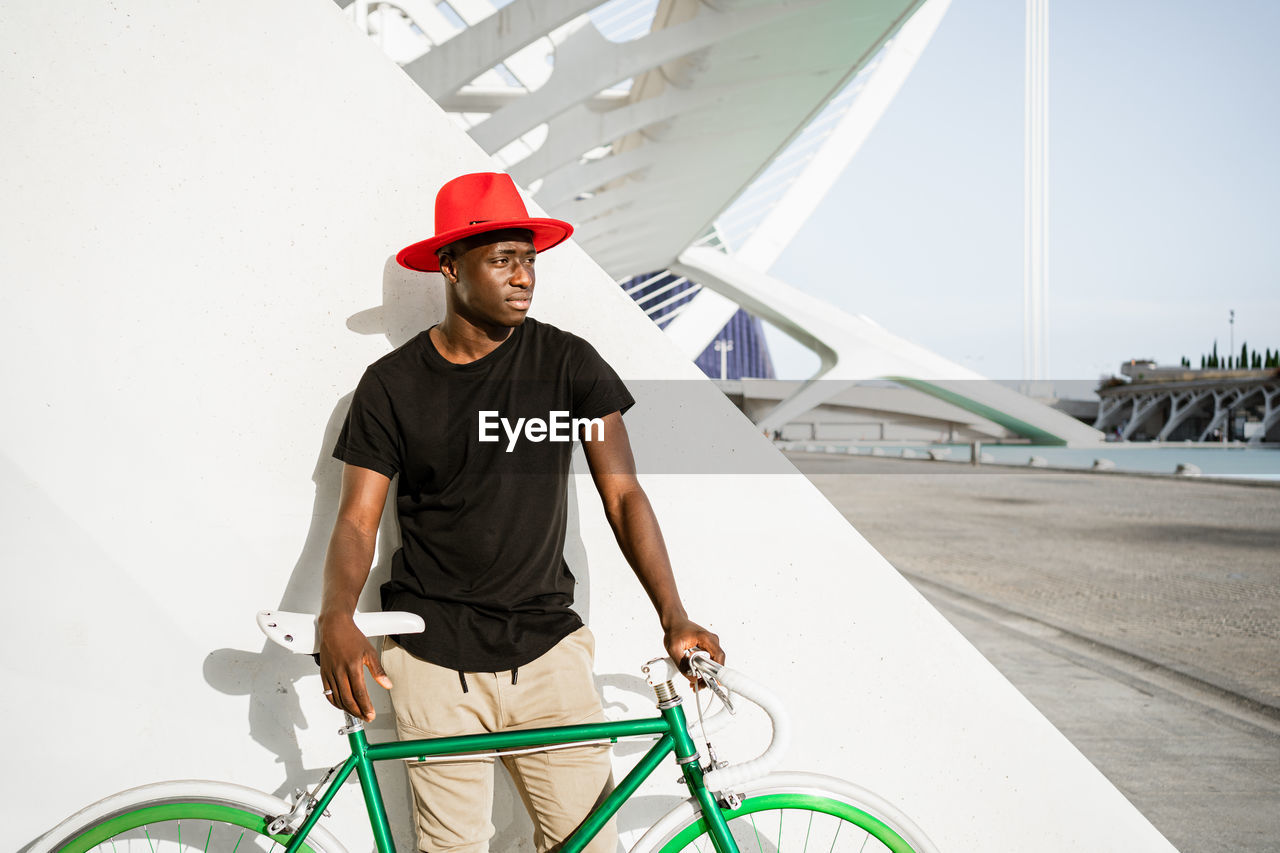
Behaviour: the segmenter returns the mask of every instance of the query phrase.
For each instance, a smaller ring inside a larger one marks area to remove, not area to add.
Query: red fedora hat
[[[413,270],[435,272],[440,270],[436,252],[441,248],[460,239],[484,232],[509,228],[522,228],[532,232],[535,250],[542,251],[561,243],[572,234],[573,228],[568,222],[549,218],[531,218],[511,177],[507,173],[466,173],[444,184],[437,194],[435,205],[435,236],[408,246],[399,251],[396,258],[400,265]]]

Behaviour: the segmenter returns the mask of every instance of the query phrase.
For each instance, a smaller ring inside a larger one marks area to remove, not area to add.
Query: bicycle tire
[[[721,809],[741,853],[905,853],[938,853],[934,845],[905,814],[872,793],[839,779],[811,774],[774,774],[747,788],[738,809]],[[715,853],[703,818],[693,801],[688,800],[653,826],[632,849],[632,853]]]
[[[268,835],[265,828],[273,817],[290,809],[283,801],[258,791],[224,783],[187,781],[158,783],[112,795],[68,818],[40,839],[31,850],[53,853],[84,853],[101,850],[116,853],[153,853],[158,848],[179,853],[190,850],[202,853],[257,853],[283,849],[292,837],[287,834]],[[329,833],[317,825],[309,835],[302,849],[310,853],[344,853],[343,848]]]

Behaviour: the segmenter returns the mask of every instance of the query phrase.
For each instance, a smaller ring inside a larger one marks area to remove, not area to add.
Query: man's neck
[[[476,361],[497,349],[514,331],[514,327],[479,325],[468,321],[455,313],[449,313],[442,322],[429,330],[429,337],[439,354],[451,363],[464,364]]]

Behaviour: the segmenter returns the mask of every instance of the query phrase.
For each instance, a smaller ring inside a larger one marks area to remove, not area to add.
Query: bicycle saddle
[[[259,612],[256,617],[259,628],[273,642],[295,653],[314,654],[318,653],[317,614],[265,610]],[[368,637],[418,633],[425,630],[425,621],[418,615],[401,611],[374,611],[354,614],[355,625]]]

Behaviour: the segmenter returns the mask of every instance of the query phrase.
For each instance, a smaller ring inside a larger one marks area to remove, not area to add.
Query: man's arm
[[[615,412],[604,417],[603,439],[582,442],[594,482],[603,502],[604,510],[623,554],[634,571],[657,611],[664,634],[664,643],[671,658],[680,664],[685,650],[696,646],[710,653],[716,661],[724,663],[725,657],[717,636],[689,619],[680,598],[660,528],[650,503],[636,476],[634,459],[621,414]]]
[[[349,464],[344,464],[338,514],[325,559],[323,599],[318,621],[322,680],[330,702],[357,717],[371,722],[376,712],[365,686],[364,671],[366,665],[379,684],[388,689],[392,686],[371,644],[354,623],[356,604],[370,571],[375,551],[377,531],[391,481],[384,474]]]

